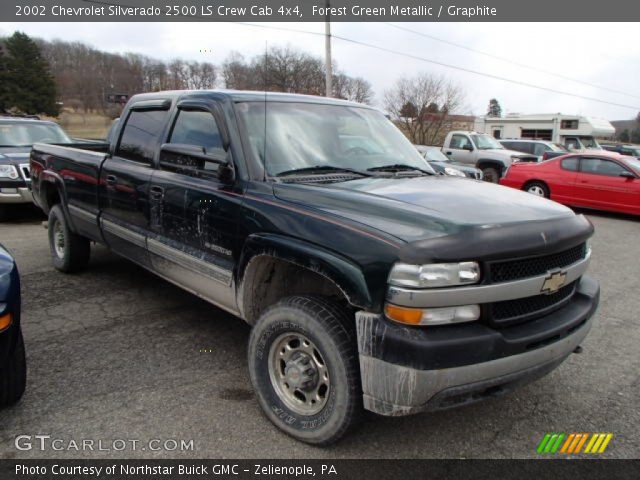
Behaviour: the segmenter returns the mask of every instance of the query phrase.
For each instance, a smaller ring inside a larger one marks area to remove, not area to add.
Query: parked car
[[[452,131],[446,136],[442,150],[451,159],[456,162],[474,166],[482,171],[484,180],[493,183],[497,183],[499,179],[507,168],[515,161],[537,161],[537,157],[512,150],[507,150],[492,136],[475,132],[459,131]]]
[[[640,146],[636,145],[624,145],[620,144],[614,145],[607,144],[601,146],[605,150],[618,153],[622,155],[632,156],[640,158]]]
[[[542,196],[570,206],[591,208],[640,215],[640,160],[614,153],[601,151],[596,154],[571,154],[535,164],[514,164],[500,182],[501,184],[526,191],[535,195]]]
[[[535,155],[540,162],[543,158],[545,152],[557,152],[560,154],[566,154],[570,151],[563,145],[543,140],[511,139],[506,139],[504,140],[499,140],[500,143],[504,148],[530,154]]]
[[[483,178],[482,172],[477,168],[455,162],[442,153],[440,147],[430,146],[416,145],[417,149],[420,153],[436,172],[446,175],[467,177],[480,180]]]
[[[252,326],[248,349],[248,373],[265,416],[286,433],[307,443],[326,444],[336,441],[357,421],[363,408],[380,414],[396,416],[466,404],[505,392],[552,371],[579,346],[591,327],[599,296],[599,284],[585,274],[591,255],[586,242],[593,232],[591,222],[562,205],[508,188],[435,173],[406,138],[381,112],[368,106],[329,98],[287,94],[216,91],[183,91],[135,95],[125,107],[112,144],[103,144],[100,153],[38,143],[31,155],[34,199],[49,215],[48,232],[53,266],[64,273],[87,267],[91,241],[108,245],[112,250],[245,320]],[[382,147],[378,154],[343,150],[340,137],[354,133]]]
[[[21,304],[20,297],[20,281],[17,267],[11,254],[0,244],[0,408],[16,403],[23,395],[26,383],[26,364],[24,343],[20,323]]]
[[[72,143],[70,137],[54,122],[44,121],[31,117],[8,117],[0,116],[0,221],[5,217],[11,205],[20,204],[32,204],[32,196],[28,187],[30,182],[29,157],[32,145],[37,142],[60,143]]]

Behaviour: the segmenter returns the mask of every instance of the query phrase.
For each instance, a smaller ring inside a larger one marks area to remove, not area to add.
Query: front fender
[[[373,307],[373,302],[363,273],[359,266],[348,259],[336,253],[301,240],[281,235],[264,233],[250,235],[245,243],[239,262],[236,281],[237,285],[241,285],[251,259],[261,255],[268,255],[297,265],[319,274],[331,281],[342,291],[351,305],[359,308],[368,309]]]

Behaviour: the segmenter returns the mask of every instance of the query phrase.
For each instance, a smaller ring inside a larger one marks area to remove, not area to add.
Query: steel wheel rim
[[[541,187],[537,185],[532,185],[534,186],[530,186],[527,190],[528,193],[538,196],[544,197],[545,195],[544,191]]]
[[[54,224],[53,233],[53,244],[55,252],[58,258],[64,258],[65,250],[65,234],[62,226],[60,222],[56,221]]]
[[[308,416],[318,414],[326,405],[331,389],[329,371],[322,355],[314,343],[303,334],[290,332],[280,335],[272,344],[269,354],[269,375],[272,385],[278,396],[286,406],[296,413]]]

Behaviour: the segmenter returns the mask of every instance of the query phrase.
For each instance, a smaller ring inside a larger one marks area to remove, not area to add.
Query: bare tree
[[[461,87],[444,77],[423,72],[415,77],[399,79],[391,89],[385,92],[384,101],[386,109],[413,143],[424,145],[435,144],[446,129],[450,128],[451,120],[450,115],[463,108],[464,94]]]

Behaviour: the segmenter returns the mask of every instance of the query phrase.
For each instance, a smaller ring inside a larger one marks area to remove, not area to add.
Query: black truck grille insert
[[[557,292],[548,295],[544,294],[512,300],[497,302],[487,305],[489,321],[497,325],[503,325],[527,321],[546,314],[563,306],[571,297],[575,291],[577,282],[574,282],[561,288]]]
[[[505,261],[494,262],[489,265],[489,274],[491,283],[497,283],[509,281],[546,274],[548,272],[557,269],[566,267],[586,257],[586,242],[579,245],[564,251],[544,256]]]

